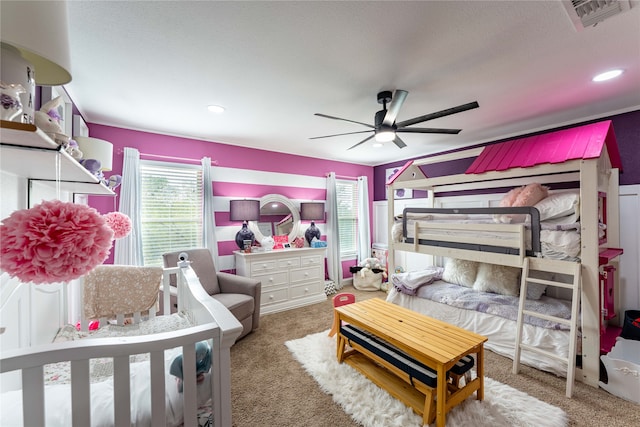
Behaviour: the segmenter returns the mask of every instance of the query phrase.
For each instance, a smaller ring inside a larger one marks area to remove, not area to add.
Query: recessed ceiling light
[[[600,82],[608,80],[615,78],[619,76],[623,73],[623,69],[615,69],[613,70],[607,71],[599,74],[594,77],[593,77],[592,81],[596,82]]]
[[[209,105],[208,108],[209,111],[213,113],[223,113],[225,110],[225,108],[221,106],[217,105]]]

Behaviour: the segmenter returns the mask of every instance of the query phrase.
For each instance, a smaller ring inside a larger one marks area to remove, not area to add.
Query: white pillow
[[[515,296],[519,296],[520,285],[519,276],[521,270],[518,268],[484,263],[480,263],[475,281],[472,288],[479,291],[496,293],[506,295]]]
[[[477,272],[479,263],[477,262],[459,259],[447,258],[445,264],[442,279],[447,282],[467,287],[473,287]]]
[[[561,192],[552,194],[535,204],[535,208],[537,208],[540,213],[540,220],[542,221],[549,220],[572,215],[576,215],[572,222],[577,221],[579,214],[579,192],[573,191],[569,191],[567,192]]]

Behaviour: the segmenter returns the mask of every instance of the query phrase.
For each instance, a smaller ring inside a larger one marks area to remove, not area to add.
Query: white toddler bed
[[[231,425],[230,384],[230,348],[243,328],[229,311],[205,292],[190,265],[162,270],[162,286],[169,287],[169,274],[178,274],[178,315],[154,316],[156,301],[144,301],[146,314],[138,312],[112,313],[121,325],[125,315],[133,315],[133,324],[126,326],[105,326],[105,318],[101,321],[103,328],[85,338],[31,345],[35,341],[42,341],[42,332],[37,340],[22,344],[20,348],[0,352],[0,369],[2,383],[0,426],[58,425],[63,426],[153,426],[174,425],[197,426],[198,407],[208,402],[213,425]],[[36,286],[31,284],[13,284],[16,291],[4,296],[0,312],[5,334],[22,335],[19,330],[35,328],[31,319],[36,313],[26,316],[27,308],[36,302],[33,289],[47,287],[41,284],[27,292],[17,292],[20,288]],[[211,369],[202,382],[197,382],[195,344],[206,340],[211,350]],[[177,355],[182,355],[184,377],[183,392],[178,392],[176,379],[168,370]],[[62,297],[52,299],[64,305],[66,301],[63,284]],[[18,313],[13,323],[7,323],[8,314]],[[51,313],[65,312],[65,308],[51,307]],[[165,329],[169,324],[178,326],[169,331]],[[107,371],[95,368],[108,366]],[[122,332],[112,335],[119,327]],[[130,282],[129,290],[136,287]],[[142,267],[127,267],[134,270]]]

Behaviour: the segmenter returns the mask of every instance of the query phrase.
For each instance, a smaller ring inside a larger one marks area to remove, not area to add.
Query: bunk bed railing
[[[510,248],[497,244],[481,244],[474,241],[470,238],[463,242],[458,239],[448,239],[444,237],[437,239],[420,239],[419,226],[417,225],[414,233],[415,239],[409,238],[408,231],[409,213],[424,214],[465,215],[528,215],[530,219],[531,237],[531,250],[528,256],[540,256],[541,252],[540,231],[540,213],[535,207],[502,207],[480,208],[414,208],[408,207],[403,210],[403,242],[419,245],[442,246],[460,249],[513,254],[525,256],[518,248],[515,254]],[[487,229],[498,229],[502,227],[506,230],[509,229],[502,224],[485,224],[481,225],[463,224],[453,222],[446,227],[464,229],[469,231]],[[428,227],[437,228],[445,228],[437,223],[433,223]],[[514,230],[520,230],[517,226]]]

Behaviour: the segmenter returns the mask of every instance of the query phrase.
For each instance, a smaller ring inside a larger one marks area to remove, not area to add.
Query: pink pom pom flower
[[[115,239],[120,239],[126,237],[131,231],[132,227],[130,218],[125,214],[115,211],[117,212],[111,212],[102,216],[105,218],[106,222],[111,228],[113,230]]]
[[[113,232],[104,219],[95,209],[84,205],[53,200],[43,202],[29,209],[15,211],[8,217],[3,220],[0,226],[0,239],[2,243],[0,250],[0,269],[24,282],[33,282],[37,284],[69,281],[81,277],[103,262],[108,257],[112,244]]]

